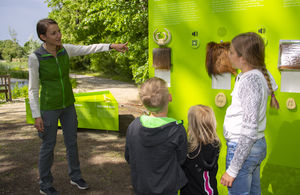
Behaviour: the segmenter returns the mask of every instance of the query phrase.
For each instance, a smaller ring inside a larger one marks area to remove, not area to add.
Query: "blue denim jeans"
[[[228,187],[228,194],[231,195],[260,195],[261,193],[260,180],[260,166],[261,162],[265,159],[266,155],[266,142],[264,137],[255,142],[250,152],[250,153],[244,162],[241,169],[239,171],[237,176],[234,181],[232,185],[232,187]],[[236,149],[237,143],[233,142],[227,142],[226,170],[228,168],[233,157]]]
[[[54,156],[53,152],[56,144],[56,140],[58,124],[58,120],[59,118],[62,126],[64,139],[67,155],[69,171],[69,175],[72,180],[77,180],[81,179],[81,175],[77,144],[77,118],[76,111],[74,105],[62,109],[46,111],[41,111],[41,113],[44,125],[44,133],[39,132],[39,136],[42,140],[42,144],[40,149],[39,158],[40,189],[45,189],[51,187],[53,181],[53,177],[50,170],[53,163]]]

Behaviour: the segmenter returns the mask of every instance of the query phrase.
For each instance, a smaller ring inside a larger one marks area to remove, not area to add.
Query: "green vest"
[[[63,48],[57,52],[57,58],[47,52],[42,46],[34,52],[38,58],[39,64],[39,77],[41,86],[40,103],[40,110],[53,110],[62,109],[72,105],[75,101],[69,77],[69,58],[68,54],[64,48]]]

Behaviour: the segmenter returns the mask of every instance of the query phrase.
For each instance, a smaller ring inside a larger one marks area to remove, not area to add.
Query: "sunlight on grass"
[[[123,158],[124,154],[120,152],[112,151],[106,153],[105,152],[103,156],[107,157],[116,158]]]
[[[121,162],[125,162],[125,160],[123,154],[118,152],[111,151],[103,154],[95,155],[88,159],[88,162],[93,165],[100,165],[100,166],[105,164],[106,163],[115,163],[117,164]]]
[[[22,140],[29,140],[33,138],[33,136],[27,135],[22,135],[18,134],[20,135],[13,135],[5,137],[0,137],[0,141],[9,141],[20,140],[24,141]]]
[[[5,155],[0,155],[0,161],[6,158],[8,157]]]
[[[14,163],[9,161],[3,161],[2,163],[1,161],[0,172],[0,173],[8,171],[17,167],[18,166],[14,165]],[[11,177],[13,175],[9,174],[8,173],[7,177]]]
[[[101,133],[103,134],[88,134],[88,139],[91,139],[97,141],[112,141],[119,140],[122,138],[119,138],[117,134],[107,134]]]

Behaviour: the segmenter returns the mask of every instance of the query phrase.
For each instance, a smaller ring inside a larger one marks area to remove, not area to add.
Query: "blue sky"
[[[17,34],[16,38],[17,38],[19,45],[23,46],[25,42],[27,42],[32,35],[34,39],[38,39],[36,33],[36,24],[39,19],[46,18],[51,10],[47,7],[47,3],[44,2],[44,0],[0,0],[0,40],[12,39],[10,38],[9,28],[13,29]]]

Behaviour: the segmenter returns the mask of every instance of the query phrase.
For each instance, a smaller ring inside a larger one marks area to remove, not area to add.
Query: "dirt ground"
[[[73,75],[78,80],[78,87],[73,91],[76,92],[110,90],[119,104],[119,110],[120,132],[113,132],[104,130],[78,129],[78,143],[82,174],[84,178],[90,186],[90,189],[82,191],[70,184],[65,148],[63,140],[62,131],[58,131],[54,160],[52,171],[54,177],[54,181],[53,185],[60,194],[88,194],[111,195],[129,195],[133,194],[130,178],[130,171],[129,166],[124,159],[125,133],[129,124],[135,117],[139,116],[145,112],[137,97],[137,87],[133,84],[94,77]],[[0,104],[0,194],[31,194],[29,195],[39,194],[38,155],[41,142],[33,125],[26,123],[26,115],[24,99],[19,99],[10,103]]]

